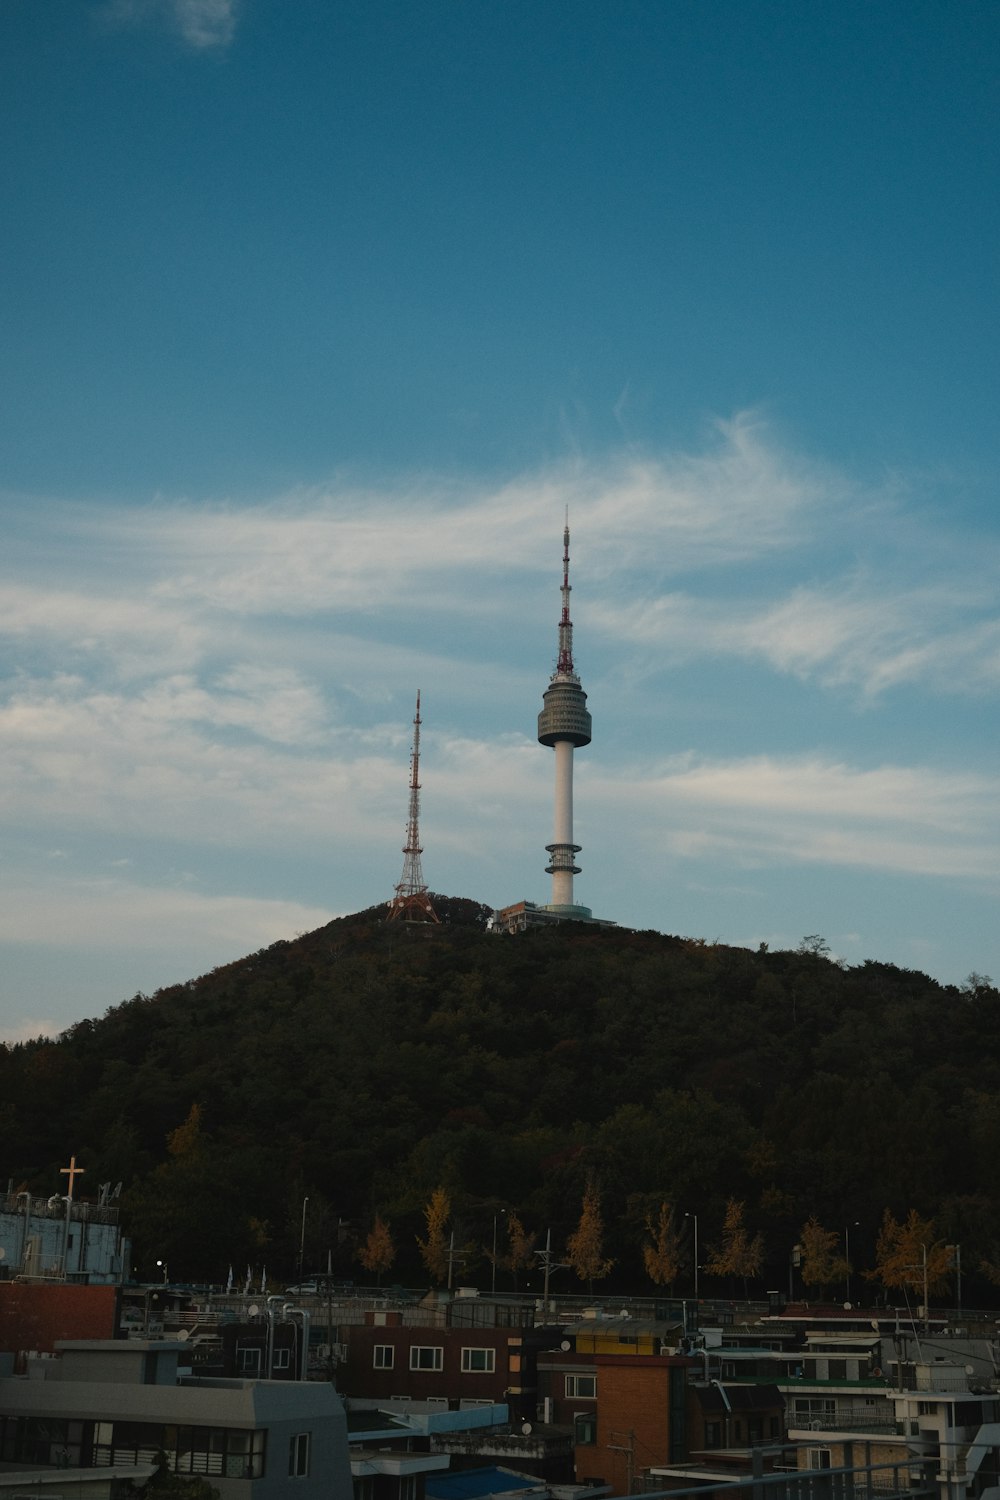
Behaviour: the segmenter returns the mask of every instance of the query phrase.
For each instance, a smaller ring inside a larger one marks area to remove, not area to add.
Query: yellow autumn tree
[[[586,1280],[592,1291],[593,1282],[606,1276],[614,1264],[613,1259],[606,1259],[603,1254],[603,1220],[601,1212],[600,1195],[595,1182],[589,1181],[584,1192],[581,1215],[577,1228],[568,1238],[566,1248],[567,1262],[581,1280]]]
[[[450,1196],[444,1187],[437,1187],[423,1210],[428,1233],[426,1240],[416,1237],[422,1260],[431,1276],[440,1283],[448,1280],[449,1246],[445,1230],[451,1211]]]
[[[925,1284],[928,1292],[940,1292],[946,1288],[953,1265],[954,1249],[937,1238],[933,1219],[924,1219],[912,1208],[904,1221],[897,1221],[890,1209],[885,1209],[876,1245],[876,1264],[874,1270],[863,1273],[870,1279],[877,1280],[886,1288],[896,1287],[907,1288],[922,1295]]]
[[[184,1122],[167,1135],[167,1150],[170,1156],[177,1158],[192,1157],[202,1152],[205,1147],[201,1133],[202,1109],[201,1104],[193,1103]]]
[[[801,1257],[801,1278],[803,1285],[826,1288],[837,1282],[845,1279],[850,1269],[845,1257],[835,1254],[839,1236],[835,1231],[826,1230],[813,1215],[800,1231]]]
[[[519,1216],[514,1210],[506,1214],[507,1252],[498,1257],[498,1264],[512,1273],[515,1290],[517,1289],[519,1273],[532,1264],[537,1233],[527,1233]]]
[[[745,1283],[751,1278],[759,1275],[763,1261],[763,1237],[759,1232],[751,1239],[745,1225],[745,1203],[732,1197],[727,1203],[723,1227],[721,1244],[711,1249],[705,1263],[705,1269],[709,1274],[741,1278]]]
[[[382,1274],[388,1270],[394,1262],[396,1253],[395,1246],[391,1236],[389,1223],[376,1213],[372,1227],[363,1246],[357,1251],[357,1258],[364,1268],[376,1277],[376,1284],[380,1284]]]
[[[655,1285],[671,1285],[678,1275],[680,1268],[680,1237],[676,1229],[675,1218],[671,1205],[664,1200],[660,1205],[655,1220],[651,1213],[646,1216],[645,1226],[651,1238],[643,1243],[643,1258],[646,1271]]]

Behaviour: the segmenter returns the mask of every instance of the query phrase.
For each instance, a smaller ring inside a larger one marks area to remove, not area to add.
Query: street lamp
[[[491,1295],[495,1295],[496,1285],[497,1243],[497,1230],[498,1218],[502,1217],[506,1214],[506,1210],[500,1210],[493,1218],[492,1255]]]
[[[850,1304],[851,1296],[851,1285],[850,1236],[849,1232],[851,1227],[860,1227],[860,1221],[855,1221],[845,1227],[844,1234],[845,1256],[845,1300]]]
[[[685,1212],[684,1218],[690,1218],[693,1222],[694,1237],[693,1242],[694,1264],[694,1292],[695,1302],[699,1300],[698,1279],[699,1266],[698,1263],[699,1258],[698,1245],[698,1218],[697,1214],[689,1212]]]
[[[304,1253],[306,1221],[307,1206],[309,1201],[308,1196],[303,1197],[302,1210],[299,1257],[299,1283],[302,1283],[303,1275]]]
[[[168,1266],[165,1260],[158,1259],[156,1262],[156,1266],[162,1270],[162,1280],[164,1285],[166,1285],[168,1280]]]

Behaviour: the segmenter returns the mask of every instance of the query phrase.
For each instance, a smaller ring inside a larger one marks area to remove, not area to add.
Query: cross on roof
[[[77,1167],[76,1162],[75,1154],[71,1156],[71,1161],[69,1167],[60,1169],[61,1175],[68,1175],[69,1179],[67,1197],[72,1201],[74,1194],[74,1187],[75,1177],[84,1173],[85,1169]]]

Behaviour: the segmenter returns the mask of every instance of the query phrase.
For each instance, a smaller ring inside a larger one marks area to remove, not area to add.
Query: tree
[[[417,1235],[417,1242],[422,1259],[431,1276],[440,1283],[447,1280],[449,1265],[449,1243],[444,1231],[451,1212],[450,1197],[445,1188],[440,1186],[433,1192],[423,1212],[427,1226],[427,1237],[424,1241]]]
[[[537,1239],[537,1233],[527,1233],[518,1214],[511,1210],[506,1216],[506,1227],[508,1246],[506,1255],[498,1257],[498,1263],[512,1273],[515,1291],[517,1289],[519,1272],[527,1268],[533,1261],[535,1243]]]
[[[651,1238],[643,1244],[643,1258],[646,1271],[655,1285],[671,1285],[680,1271],[680,1237],[676,1229],[674,1212],[670,1204],[664,1200],[659,1206],[655,1221],[651,1213],[647,1215],[645,1223]]]
[[[910,1210],[905,1221],[897,1221],[890,1210],[886,1208],[876,1244],[876,1265],[874,1270],[863,1273],[870,1279],[877,1279],[885,1287],[908,1288],[922,1295],[925,1285],[928,1292],[939,1292],[946,1287],[953,1264],[954,1248],[935,1238],[934,1219],[924,1219],[914,1209]]]
[[[389,1270],[395,1259],[396,1252],[390,1231],[391,1225],[376,1212],[373,1225],[364,1244],[357,1252],[357,1258],[366,1271],[375,1275],[376,1284],[380,1284],[382,1274]]]
[[[614,1264],[613,1260],[603,1258],[603,1223],[600,1204],[600,1195],[595,1183],[590,1180],[583,1195],[581,1216],[577,1228],[568,1238],[566,1248],[568,1263],[581,1280],[586,1280],[592,1291],[594,1281],[607,1276]]]
[[[835,1251],[839,1238],[837,1232],[825,1230],[814,1214],[801,1229],[800,1236],[802,1258],[801,1263],[801,1279],[804,1285],[826,1289],[835,1282],[846,1278],[850,1269],[848,1262],[843,1256],[835,1256]]]
[[[128,1492],[144,1500],[219,1500],[220,1492],[202,1476],[196,1475],[188,1476],[180,1475],[171,1470],[165,1453],[161,1450],[156,1456],[157,1468],[144,1484],[130,1484]]]
[[[760,1273],[763,1260],[763,1236],[759,1233],[750,1239],[744,1223],[745,1203],[731,1197],[728,1201],[724,1220],[722,1245],[711,1249],[705,1264],[705,1269],[709,1274],[739,1277],[746,1281]]]

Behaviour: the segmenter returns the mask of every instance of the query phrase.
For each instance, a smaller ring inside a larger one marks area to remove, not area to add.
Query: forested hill
[[[975,1278],[983,1260],[1000,1261],[1000,995],[986,980],[953,989],[881,962],[843,968],[816,951],[753,952],[644,932],[566,926],[504,938],[484,931],[485,909],[469,901],[433,898],[448,919],[439,929],[386,923],[384,906],[349,917],[180,985],[124,1003],[52,1040],[0,1050],[1,1171],[42,1194],[55,1191],[70,1150],[86,1168],[86,1188],[119,1180],[140,1276],[160,1257],[176,1278],[218,1280],[250,1263],[287,1279],[297,1268],[303,1199],[307,1198],[305,1270],[324,1264],[331,1247],[341,1276],[363,1279],[353,1251],[377,1212],[390,1221],[399,1256],[389,1278],[414,1284],[422,1278],[415,1243],[432,1190],[447,1188],[459,1244],[488,1246],[495,1216],[509,1209],[558,1248],[576,1225],[587,1180],[600,1187],[612,1286],[647,1288],[640,1249],[644,1220],[663,1200],[698,1215],[703,1248],[718,1240],[727,1198],[745,1201],[748,1229],[764,1233],[767,1286],[787,1286],[789,1250],[810,1215],[839,1233],[850,1224],[852,1261],[870,1267],[883,1210],[934,1216],[936,1235],[960,1243],[967,1295],[994,1300],[997,1288]],[[472,1249],[462,1279],[490,1278]]]

